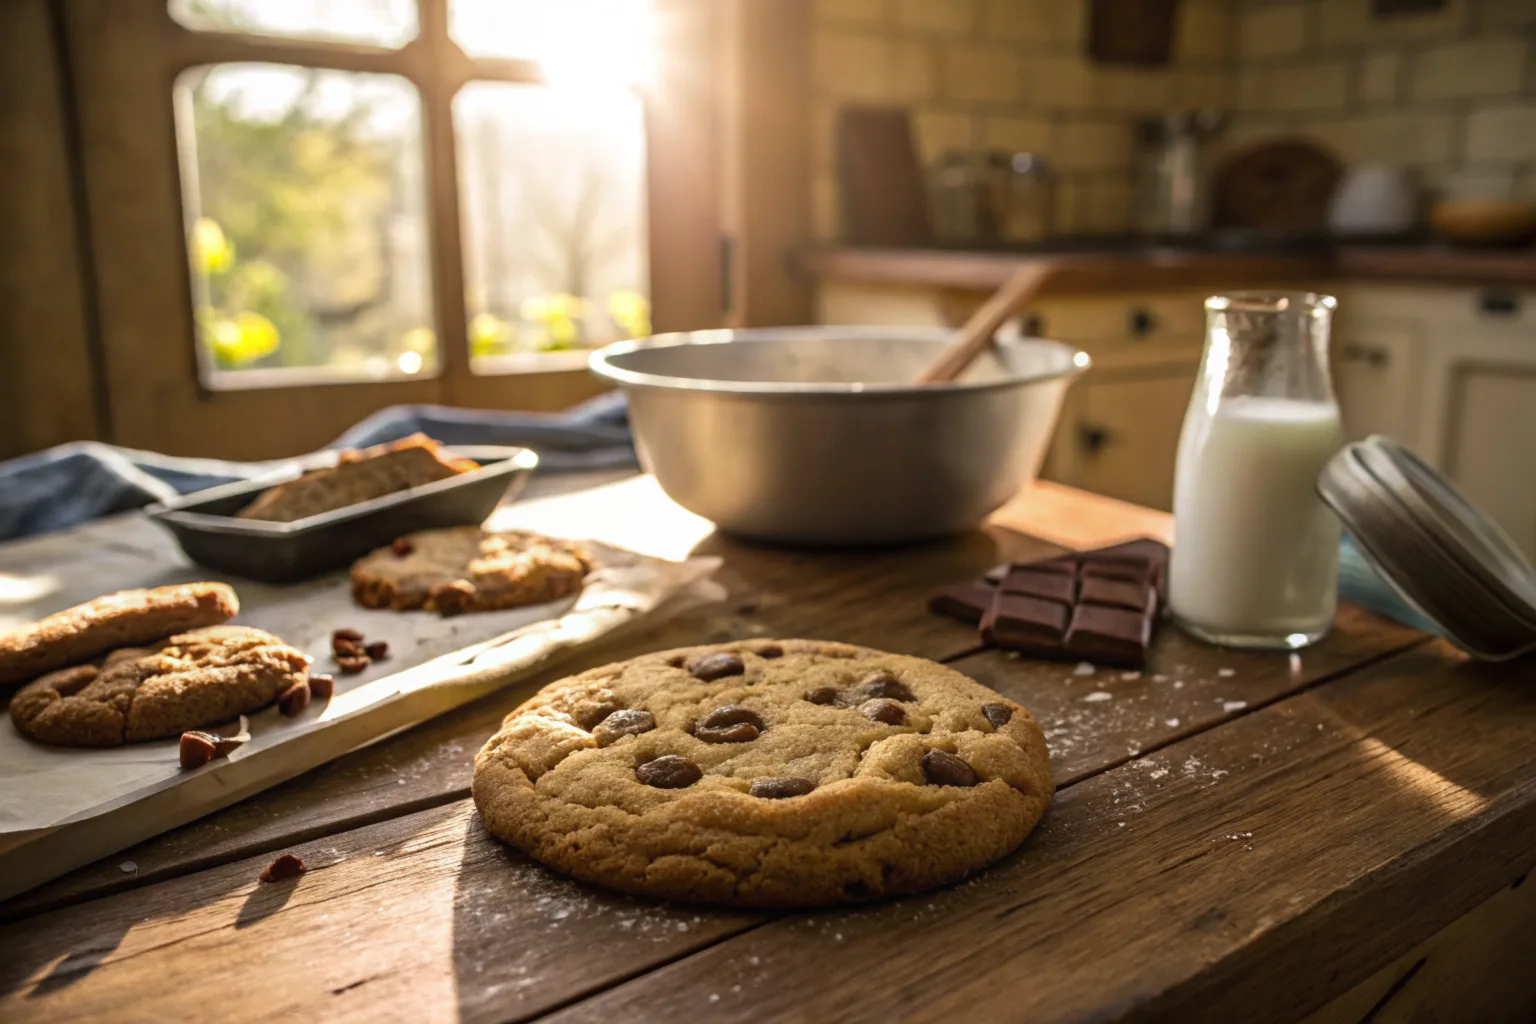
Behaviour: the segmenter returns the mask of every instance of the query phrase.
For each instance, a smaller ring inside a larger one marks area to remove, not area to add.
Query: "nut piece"
[[[338,668],[345,674],[356,674],[365,671],[371,663],[365,653],[352,657],[340,657],[336,659]]]
[[[878,670],[865,678],[857,687],[860,692],[871,698],[882,698],[905,702],[912,702],[916,700],[915,695],[891,673],[885,670]]]
[[[260,875],[260,882],[271,883],[294,879],[305,873],[307,869],[302,859],[292,853],[284,853],[275,859]]]
[[[956,755],[940,750],[930,750],[924,754],[921,762],[925,778],[931,785],[968,787],[977,785],[980,780],[973,768],[965,761]]]
[[[895,726],[905,725],[906,721],[906,714],[903,708],[897,703],[891,700],[883,699],[878,699],[865,702],[858,707],[859,712],[875,722]]]
[[[199,768],[219,756],[216,739],[208,733],[197,731],[189,731],[181,734],[179,746],[179,759],[181,768],[187,770]]]
[[[999,703],[990,703],[982,706],[981,711],[983,715],[995,729],[1000,728],[1011,720],[1013,713],[1012,708],[1005,704]]]
[[[754,711],[741,705],[726,705],[713,710],[697,721],[693,734],[700,740],[710,743],[736,743],[754,741],[767,727],[762,717]]]
[[[636,735],[653,730],[656,723],[651,712],[637,709],[616,710],[591,731],[599,745],[606,747],[625,735]]]
[[[328,700],[333,696],[335,683],[334,677],[328,674],[314,673],[307,678],[312,697],[322,700]]]
[[[293,717],[303,712],[308,706],[310,702],[311,692],[307,681],[302,681],[292,685],[281,694],[277,700],[280,712],[286,717]]]
[[[391,550],[393,554],[400,557],[404,557],[414,552],[415,548],[414,542],[409,537],[402,537],[395,540],[391,545]]]
[[[375,661],[382,660],[388,657],[388,645],[386,641],[381,640],[370,642],[365,645],[363,650],[367,657]]]
[[[657,788],[670,789],[685,788],[702,779],[702,770],[693,762],[680,756],[668,754],[641,765],[635,769],[636,779],[644,784]]]
[[[808,794],[816,788],[816,784],[810,780],[796,777],[785,777],[781,778],[760,778],[753,781],[749,791],[750,796],[766,799],[782,799]]]
[[[364,635],[359,631],[351,628],[343,627],[333,631],[332,638],[333,642],[338,639],[346,640],[355,643],[359,643],[364,639]]]
[[[701,681],[713,681],[731,676],[744,674],[745,666],[741,656],[733,652],[712,652],[695,657],[688,664],[688,672]]]
[[[338,659],[362,656],[364,651],[361,641],[354,641],[346,637],[332,636],[332,649],[334,657]]]

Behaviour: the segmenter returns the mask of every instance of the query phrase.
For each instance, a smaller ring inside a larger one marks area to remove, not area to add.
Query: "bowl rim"
[[[1007,347],[1042,345],[1057,349],[1067,356],[1063,370],[984,381],[957,381],[935,384],[766,381],[762,382],[715,380],[648,373],[614,365],[613,358],[648,349],[756,341],[884,338],[894,340],[945,341],[955,333],[947,328],[864,325],[822,325],[814,326],[704,330],[666,333],[612,343],[591,353],[588,367],[594,375],[628,388],[693,391],[734,394],[796,396],[843,395],[884,396],[929,393],[983,392],[1076,377],[1092,366],[1089,354],[1067,343],[1043,338],[997,339],[995,344]]]

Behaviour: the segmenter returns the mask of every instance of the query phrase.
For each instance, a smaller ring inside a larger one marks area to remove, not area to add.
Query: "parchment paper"
[[[708,580],[719,559],[695,558],[675,563],[593,543],[597,565],[578,597],[550,605],[445,618],[430,613],[365,610],[351,602],[346,574],[281,588],[237,581],[242,610],[236,621],[268,630],[312,656],[312,671],[336,675],[336,695],[290,720],[271,707],[248,718],[252,739],[228,758],[190,772],[179,769],[177,738],[101,750],[58,748],[29,741],[6,722],[0,726],[0,899],[197,817],[529,675],[578,648],[642,624],[650,626],[690,604],[719,598],[719,587]],[[344,625],[389,643],[390,657],[355,677],[335,673],[330,651],[331,631]]]

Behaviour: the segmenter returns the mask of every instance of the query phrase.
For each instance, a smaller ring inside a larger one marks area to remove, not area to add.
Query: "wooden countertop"
[[[1053,261],[1059,269],[1042,291],[1049,294],[1089,294],[1097,292],[1212,287],[1258,287],[1342,277],[1363,280],[1536,287],[1536,250],[1504,252],[1458,250],[1443,248],[1345,248],[1287,253],[1234,252],[1152,247],[1134,249],[1031,254],[1022,253],[822,247],[805,250],[797,258],[797,267],[814,278],[882,284],[918,285],[990,292],[1001,285],[1022,262]]]
[[[1212,649],[1164,627],[1145,673],[1076,669],[979,648],[974,630],[925,613],[925,593],[1007,558],[1031,558],[1168,529],[1168,516],[1040,483],[970,535],[895,551],[803,553],[734,543],[671,503],[647,477],[592,490],[513,506],[511,519],[531,526],[554,522],[654,552],[718,554],[729,598],[413,729],[0,905],[0,1016],[9,1022],[120,1019],[592,1020],[941,1019],[1291,1019],[1320,1007],[1360,1003],[1350,1021],[1406,991],[1421,999],[1432,976],[1472,979],[1480,995],[1530,984],[1515,937],[1450,971],[1429,943],[1511,893],[1536,858],[1536,701],[1527,664],[1475,668],[1447,645],[1348,606],[1327,641],[1294,655]],[[877,905],[812,913],[772,914],[645,903],[570,882],[488,837],[467,795],[473,755],[504,715],[548,679],[651,649],[765,635],[835,638],[943,660],[1032,709],[1048,735],[1058,787],[1053,809],[1020,851],[960,886]],[[174,548],[143,516],[131,515],[62,535],[77,556],[96,547],[151,580]],[[26,578],[50,571],[63,551],[57,536],[0,546],[0,572]],[[293,884],[259,885],[257,875],[278,851],[297,852],[312,869]]]

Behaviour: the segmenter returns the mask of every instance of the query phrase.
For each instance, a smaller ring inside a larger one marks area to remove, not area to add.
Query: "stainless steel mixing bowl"
[[[591,356],[592,372],[626,389],[639,456],[671,498],[730,533],[768,541],[825,545],[894,543],[971,529],[1033,478],[1041,463],[1068,383],[1089,364],[1087,355],[1060,343],[1035,339],[1001,340],[958,383],[921,387],[909,383],[951,337],[942,328],[808,327],[678,333],[610,345]]]

